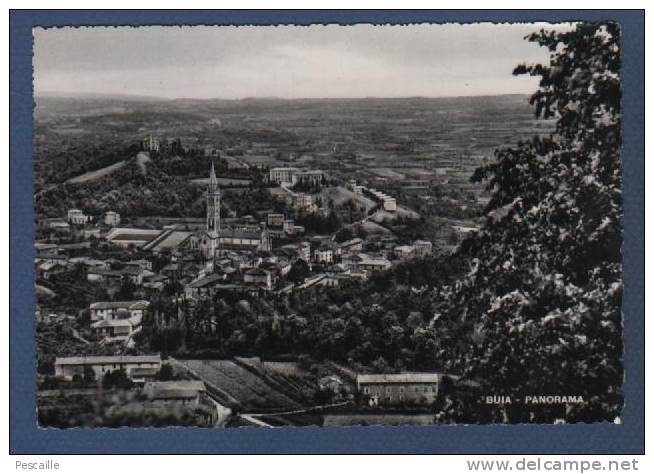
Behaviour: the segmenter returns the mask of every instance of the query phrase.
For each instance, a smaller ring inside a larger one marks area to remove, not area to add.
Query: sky
[[[506,24],[436,25],[423,24],[410,26],[336,25],[288,26],[98,27],[34,28],[34,86],[36,95],[53,94],[123,94],[153,96],[167,98],[212,98],[235,99],[250,97],[311,98],[404,97],[420,96],[438,97],[532,93],[538,86],[537,78],[511,75],[513,68],[520,63],[548,62],[548,51],[523,39],[525,35],[551,25],[536,24]]]

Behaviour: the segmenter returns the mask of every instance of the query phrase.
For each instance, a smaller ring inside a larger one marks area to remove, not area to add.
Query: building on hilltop
[[[300,172],[300,169],[293,167],[280,167],[276,168],[271,168],[269,174],[269,178],[270,182],[289,185],[294,184],[293,177],[294,174]]]
[[[90,221],[90,216],[86,215],[82,210],[76,209],[70,209],[67,213],[67,220],[69,224],[84,225]]]
[[[160,143],[159,139],[155,138],[154,138],[151,133],[150,135],[142,140],[141,145],[143,150],[152,151],[158,152],[160,149]]]
[[[104,218],[104,224],[110,226],[115,226],[120,224],[120,214],[116,212],[112,211],[109,211],[105,213]]]

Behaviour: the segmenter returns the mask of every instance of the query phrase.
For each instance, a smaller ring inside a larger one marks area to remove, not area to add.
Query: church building
[[[207,260],[213,261],[224,251],[228,250],[241,251],[270,251],[272,247],[272,241],[265,225],[248,225],[222,229],[220,215],[221,194],[213,163],[212,162],[206,196],[207,200],[206,230],[200,233],[199,237],[200,247]]]

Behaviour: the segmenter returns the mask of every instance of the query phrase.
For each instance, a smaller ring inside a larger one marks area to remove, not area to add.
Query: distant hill
[[[44,92],[35,94],[35,101],[37,102],[45,100],[80,100],[103,101],[132,101],[141,102],[145,101],[152,102],[166,101],[170,99],[160,97],[144,95],[120,94],[85,93],[55,92]]]

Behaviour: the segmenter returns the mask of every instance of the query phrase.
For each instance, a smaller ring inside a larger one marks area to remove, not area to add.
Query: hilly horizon
[[[421,95],[407,96],[396,96],[382,97],[374,96],[352,97],[289,97],[267,96],[252,96],[237,98],[209,97],[204,98],[184,97],[177,97],[173,98],[135,94],[93,93],[46,92],[34,93],[34,100],[55,99],[86,100],[104,100],[162,102],[252,102],[256,101],[265,102],[319,101],[353,101],[376,100],[429,100],[495,97],[526,97],[530,95],[522,93],[496,94],[481,94],[442,96],[425,96]]]

